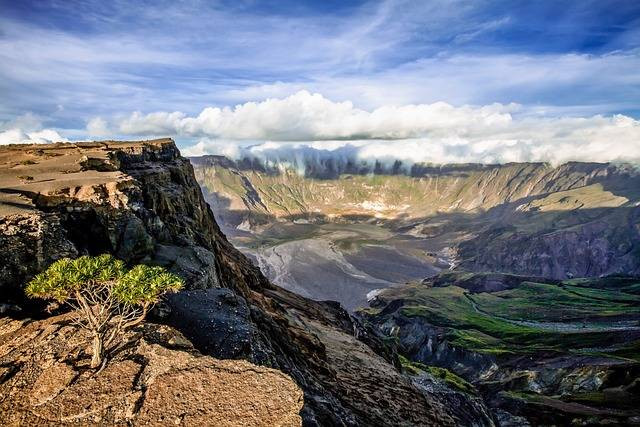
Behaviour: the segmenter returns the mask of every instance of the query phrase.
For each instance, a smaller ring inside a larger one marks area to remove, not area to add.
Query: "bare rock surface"
[[[179,332],[167,326],[147,324],[142,330],[126,335],[124,345],[101,372],[88,369],[88,356],[85,351],[89,336],[71,324],[72,313],[40,321],[21,321],[4,318],[0,320],[0,411],[3,425],[177,425],[256,426],[293,426],[301,424],[300,412],[303,402],[302,390],[283,372],[238,360],[220,360],[199,354]]]

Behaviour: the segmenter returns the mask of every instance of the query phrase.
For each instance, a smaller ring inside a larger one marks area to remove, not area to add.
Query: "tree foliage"
[[[148,311],[164,293],[180,291],[184,285],[182,279],[158,266],[137,265],[128,271],[123,262],[106,254],[95,257],[83,256],[75,259],[63,258],[51,264],[48,269],[36,276],[26,287],[27,296],[54,300],[68,304],[80,313],[77,322],[80,326],[90,331],[93,336],[93,354],[91,366],[96,367],[103,365],[104,355],[114,343],[128,329],[142,322]]]

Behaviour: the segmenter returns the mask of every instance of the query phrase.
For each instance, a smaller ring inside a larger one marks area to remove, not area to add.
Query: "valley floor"
[[[369,299],[382,289],[433,276],[451,266],[453,259],[449,245],[458,237],[454,233],[429,239],[396,232],[388,228],[372,224],[297,224],[273,224],[258,234],[240,233],[235,230],[231,236],[232,242],[255,262],[272,282],[284,288],[313,299],[338,301],[350,311],[366,306]]]

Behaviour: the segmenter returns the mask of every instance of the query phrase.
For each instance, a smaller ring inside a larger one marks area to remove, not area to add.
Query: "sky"
[[[172,136],[185,154],[224,153],[230,155],[306,152],[310,149],[331,152],[347,147],[358,157],[432,162],[585,161],[640,161],[640,2],[635,0],[441,1],[287,1],[238,0],[234,1],[146,1],[0,0],[0,143]]]

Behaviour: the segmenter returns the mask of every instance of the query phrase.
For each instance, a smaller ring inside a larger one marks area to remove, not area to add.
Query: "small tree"
[[[79,312],[76,322],[83,328],[89,330],[92,335],[92,354],[91,367],[96,368],[103,364],[106,349],[128,329],[141,323],[149,310],[163,294],[180,290],[184,285],[182,279],[161,267],[142,265],[138,265],[127,271],[123,262],[105,254],[95,257],[83,256],[76,259],[63,258],[51,264],[47,270],[39,274],[27,285],[26,292],[28,296],[56,300],[61,303],[66,303]]]

